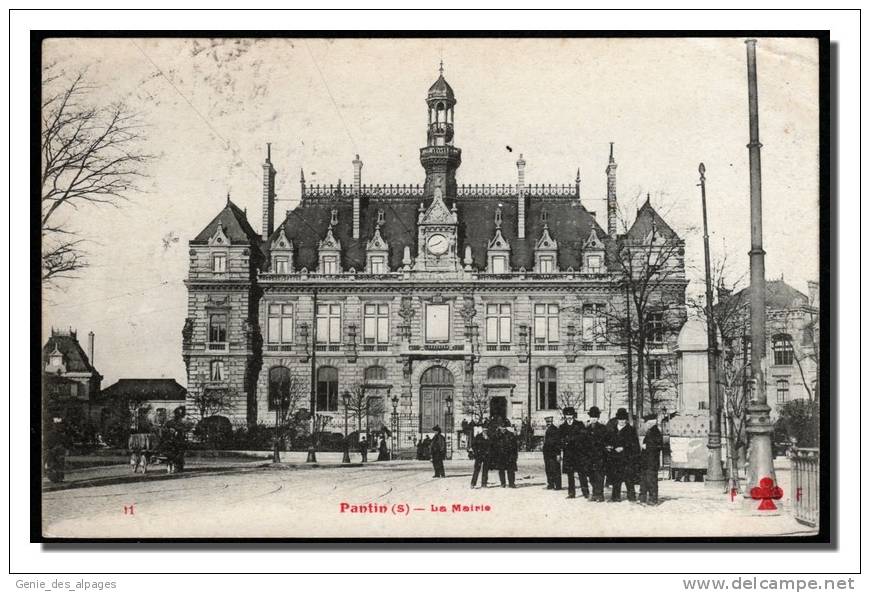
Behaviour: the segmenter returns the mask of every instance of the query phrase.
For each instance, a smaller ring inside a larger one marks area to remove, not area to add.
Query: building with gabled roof
[[[454,429],[473,417],[471,402],[485,397],[488,416],[529,423],[540,433],[546,416],[558,415],[567,392],[583,411],[596,404],[606,417],[627,404],[626,351],[609,338],[602,311],[626,307],[619,281],[624,253],[636,258],[642,245],[681,240],[647,200],[624,235],[617,232],[616,162],[612,142],[607,163],[607,211],[600,217],[584,205],[580,176],[565,184],[528,184],[522,154],[517,161],[517,179],[511,184],[462,184],[456,180],[463,154],[454,142],[456,96],[442,73],[427,93],[426,145],[420,149],[422,184],[364,185],[360,156],[353,158],[353,182],[330,185],[308,184],[300,174],[301,202],[278,221],[275,216],[275,170],[269,149],[263,167],[261,236],[254,233],[243,212],[230,203],[190,244],[188,316],[183,332],[183,356],[187,367],[189,398],[205,389],[226,395],[229,402],[222,413],[237,422],[274,422],[274,400],[290,372],[304,384],[307,396],[300,406],[332,419],[326,430],[343,432],[343,393],[362,386],[372,403],[364,424],[371,430],[391,424],[398,448],[407,448],[438,424],[455,440]],[[660,306],[685,318],[685,275],[682,250],[667,263],[676,269],[655,297]],[[652,347],[656,356],[671,356],[678,328],[660,332]]]
[[[93,365],[94,353],[94,332],[88,332],[88,353],[83,349],[77,338],[77,331],[72,329],[64,330],[52,328],[51,334],[42,349],[43,381],[44,402],[47,412],[67,417],[72,413],[84,419],[91,416],[92,408],[100,392],[102,376]]]

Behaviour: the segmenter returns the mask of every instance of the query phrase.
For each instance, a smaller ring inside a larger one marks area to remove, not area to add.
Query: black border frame
[[[836,184],[832,196],[831,160],[836,161],[836,114],[831,112],[832,75],[836,82],[836,61],[833,64],[829,30],[663,30],[614,31],[266,31],[266,30],[94,30],[44,31],[32,30],[30,33],[31,353],[41,352],[42,308],[39,251],[35,248],[42,244],[37,204],[40,202],[40,107],[42,42],[50,38],[228,38],[228,37],[323,38],[675,38],[735,37],[735,38],[802,37],[816,39],[819,44],[819,185],[820,350],[821,350],[820,392],[830,395],[821,401],[820,521],[818,534],[809,536],[771,536],[771,537],[522,537],[514,538],[45,538],[42,534],[41,423],[31,423],[30,477],[31,510],[30,543],[41,543],[50,549],[117,550],[129,547],[118,544],[170,544],[167,549],[204,549],[209,544],[248,544],[238,549],[255,550],[273,548],[250,544],[307,544],[298,549],[311,549],[311,545],[357,550],[358,544],[377,543],[380,550],[407,549],[407,544],[421,544],[434,550],[445,546],[427,546],[426,544],[452,544],[448,549],[478,549],[478,544],[620,544],[619,549],[643,549],[653,544],[684,544],[680,548],[693,549],[698,544],[752,544],[764,549],[786,549],[801,544],[801,549],[836,549],[836,532],[831,528],[838,510],[831,506],[832,448],[836,444],[831,439],[831,404],[837,383],[831,381],[831,284],[832,265],[836,273],[836,259],[831,259],[832,210],[836,210]],[[31,356],[31,418],[41,418],[41,356]],[[150,545],[136,546],[134,549],[154,549]],[[8,466],[11,496],[11,462]],[[11,461],[12,442],[9,436],[9,451]],[[717,573],[717,574],[745,574],[745,573]]]

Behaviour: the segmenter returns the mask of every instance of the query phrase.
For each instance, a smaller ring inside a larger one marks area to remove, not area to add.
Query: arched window
[[[589,366],[584,371],[584,397],[586,405],[599,407],[604,404],[605,382],[605,371],[603,367],[597,366]]]
[[[557,396],[557,371],[555,367],[545,366],[537,369],[537,387],[538,409],[543,410],[558,409]]]
[[[773,336],[774,365],[778,365],[791,366],[793,363],[793,351],[791,341],[791,336],[787,334],[778,334]]]
[[[270,368],[269,375],[268,400],[269,410],[275,410],[279,405],[286,406],[291,395],[292,387],[292,377],[291,372],[288,368],[281,366]]]
[[[508,380],[510,377],[510,372],[508,368],[504,366],[491,366],[487,371],[487,379],[492,380]]]
[[[334,367],[321,367],[317,372],[317,411],[338,411],[338,370]]]
[[[365,369],[364,374],[364,379],[366,383],[385,383],[387,380],[387,372],[385,368],[381,366],[370,366]]]
[[[452,374],[446,367],[436,366],[425,371],[421,377],[421,385],[428,386],[454,385],[454,379]]]

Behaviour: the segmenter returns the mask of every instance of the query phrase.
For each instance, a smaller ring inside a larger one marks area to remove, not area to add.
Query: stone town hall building
[[[607,416],[626,404],[625,351],[610,345],[602,310],[625,305],[615,261],[619,242],[642,241],[650,232],[675,235],[647,200],[627,234],[617,234],[616,164],[612,148],[607,166],[607,212],[602,222],[582,204],[579,179],[568,185],[527,185],[522,154],[517,162],[517,185],[464,185],[456,183],[463,152],[454,143],[454,92],[441,74],[428,91],[427,143],[419,152],[425,178],[423,185],[363,185],[361,159],[356,156],[353,184],[323,185],[302,184],[302,202],[274,225],[275,169],[268,156],[263,166],[263,234],[254,231],[243,212],[228,199],[225,207],[190,243],[188,317],[182,335],[190,398],[203,389],[226,390],[233,402],[220,413],[236,423],[274,423],[269,394],[289,372],[304,382],[317,413],[334,417],[327,430],[342,433],[344,426],[343,392],[361,386],[373,401],[366,424],[371,430],[401,419],[398,447],[405,448],[436,424],[457,430],[463,421],[498,415],[518,424],[530,418],[539,433],[545,416],[554,415],[568,397],[581,411],[597,404]],[[676,273],[664,286],[669,307],[685,311],[685,280],[681,250]],[[653,351],[666,356],[673,350],[676,333],[659,329],[652,332]]]

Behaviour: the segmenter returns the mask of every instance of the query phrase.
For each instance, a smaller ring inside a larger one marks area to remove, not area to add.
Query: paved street
[[[652,508],[626,502],[598,504],[566,497],[566,492],[546,491],[542,464],[535,460],[520,460],[517,489],[500,489],[497,474],[491,472],[489,489],[470,490],[471,461],[465,459],[446,462],[447,479],[432,479],[431,464],[415,461],[375,463],[360,467],[250,466],[168,480],[146,481],[48,492],[44,493],[44,535],[67,537],[341,537],[367,536],[446,537],[538,536],[565,537],[602,536],[723,536],[800,535],[814,532],[794,521],[788,509],[789,500],[778,503],[786,510],[777,516],[754,516],[742,505],[729,503],[727,496],[696,483],[660,482],[660,506]],[[780,485],[788,493],[788,471],[778,470]]]

